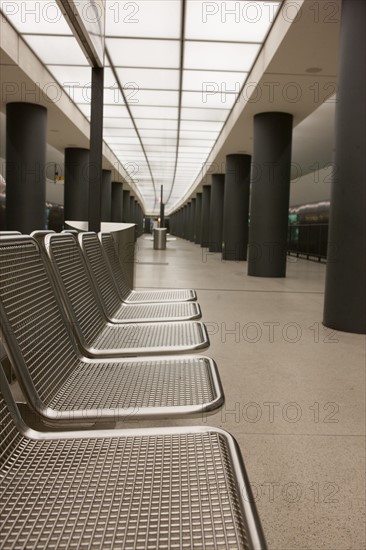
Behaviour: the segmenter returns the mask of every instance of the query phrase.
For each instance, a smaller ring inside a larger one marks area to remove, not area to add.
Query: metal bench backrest
[[[23,379],[30,393],[36,393],[43,402],[49,402],[70,375],[78,358],[69,334],[70,324],[60,308],[60,303],[56,297],[50,280],[48,267],[38,245],[33,238],[26,236],[6,237],[0,239],[0,318],[1,332],[7,352],[12,363],[21,369]]]
[[[115,283],[100,242],[96,233],[89,232],[79,233],[79,242],[86,258],[89,269],[92,273],[96,281],[98,289],[101,294],[108,316],[112,317],[121,305],[121,301]]]
[[[75,324],[79,339],[84,344],[91,344],[105,326],[107,321],[103,313],[83,256],[79,245],[72,234],[64,234],[46,235],[44,241],[46,250],[53,268],[67,307],[70,316]]]
[[[110,233],[99,233],[98,237],[99,237],[101,243],[113,275],[115,281],[117,285],[122,300],[127,298],[131,292],[131,289],[129,285],[123,272],[123,269],[120,262],[117,251],[115,241]]]

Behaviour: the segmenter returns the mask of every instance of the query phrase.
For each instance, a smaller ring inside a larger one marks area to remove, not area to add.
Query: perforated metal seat
[[[78,421],[86,419],[96,421],[108,418],[179,416],[204,413],[215,410],[223,404],[223,394],[216,366],[212,359],[202,356],[147,357],[136,359],[108,361],[87,359],[81,356],[74,343],[67,318],[49,280],[48,267],[37,243],[30,236],[0,238],[0,317],[2,337],[10,360],[29,403],[42,416],[51,421],[73,420]]]
[[[168,323],[112,324],[105,316],[92,285],[86,265],[79,246],[72,235],[62,234],[49,234],[44,237],[45,247],[70,318],[76,333],[84,354],[93,357],[111,357],[123,355],[130,355],[157,354],[190,352],[195,350],[208,348],[209,343],[208,335],[204,324],[197,321],[177,322]]]
[[[116,323],[123,321],[140,322],[162,321],[166,322],[188,320],[196,319],[201,317],[201,313],[200,306],[195,302],[174,302],[158,304],[131,304],[122,303],[106,258],[96,233],[89,232],[79,233],[78,239],[82,250],[97,293],[105,313],[109,320]]]
[[[98,235],[110,267],[113,276],[120,295],[120,299],[127,303],[131,303],[168,302],[193,301],[197,299],[196,291],[189,289],[170,289],[148,290],[141,290],[137,291],[132,289],[129,285],[123,272],[112,235],[109,233],[99,233]]]
[[[1,490],[0,509],[1,549],[6,550],[23,548],[42,550],[80,548],[138,550],[155,548],[170,550],[186,548],[210,550],[247,549],[265,550],[266,546],[238,447],[232,437],[222,430],[206,427],[167,428],[138,430],[78,431],[54,434],[32,430],[25,425],[13,400],[3,372],[0,366],[0,418],[1,424],[0,459]]]

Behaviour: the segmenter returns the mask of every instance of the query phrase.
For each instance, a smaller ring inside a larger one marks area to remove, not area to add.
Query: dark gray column
[[[111,221],[114,222],[119,223],[123,221],[123,184],[118,182],[112,182],[112,187],[111,210]]]
[[[81,148],[65,148],[65,175],[64,198],[65,220],[76,221],[88,221],[89,176],[89,150]]]
[[[222,251],[222,242],[223,220],[224,186],[225,188],[225,175],[221,174],[213,174],[212,177],[210,209],[209,240],[209,251],[215,253]]]
[[[123,193],[123,222],[126,223],[130,223],[130,193],[128,190],[124,190]]]
[[[252,178],[248,265],[248,275],[264,277],[285,277],[286,273],[288,218],[290,181],[292,134],[292,124],[293,118],[291,114],[275,112],[256,114],[254,120],[254,132]]]
[[[137,232],[139,236],[140,234],[140,218],[139,207],[139,203],[138,203],[135,198],[134,204],[135,218],[135,223],[137,227]]]
[[[183,210],[179,209],[176,214],[176,235],[181,238],[181,227],[182,211]]]
[[[202,210],[202,193],[197,193],[196,198],[196,205],[195,226],[195,243],[197,244],[201,244],[202,236],[201,238],[202,232],[202,226],[201,222]]]
[[[248,234],[249,201],[250,189],[250,180],[251,156],[242,154],[233,154],[226,157],[226,166],[224,200],[223,227],[223,245],[222,256],[223,260],[242,261],[247,260]]]
[[[183,211],[182,207],[179,211],[179,228],[178,235],[181,239],[182,238],[183,232]]]
[[[366,334],[366,227],[365,216],[366,194],[366,167],[365,162],[366,140],[366,117],[365,113],[366,97],[366,2],[359,0],[343,0],[342,4],[340,42],[340,63],[338,77],[336,112],[335,160],[332,184],[324,308],[324,324],[334,329],[354,333]]]
[[[196,198],[193,198],[191,202],[190,222],[190,239],[188,239],[192,242],[195,242],[195,228],[196,208]]]
[[[183,209],[182,207],[182,238],[185,239],[186,237],[186,219],[187,209],[187,205],[184,205]]]
[[[130,208],[129,212],[130,218],[130,223],[136,223],[135,218],[135,200],[133,196],[130,196]]]
[[[172,235],[174,235],[174,225],[175,221],[174,214],[171,214],[169,218],[169,233]]]
[[[175,212],[175,236],[180,237],[180,210],[179,210]]]
[[[175,236],[177,235],[177,213],[175,212],[171,217],[170,229],[170,233]]]
[[[160,226],[161,228],[165,228],[165,205],[166,204],[162,203],[160,205]]]
[[[209,245],[210,218],[210,212],[211,190],[211,186],[203,186],[202,197],[202,207],[201,230],[201,235],[202,239],[201,243],[201,247],[208,247]]]
[[[137,202],[135,198],[134,204],[135,220],[135,224],[137,225],[137,229],[139,235],[140,233],[140,220],[139,205],[138,200]]]
[[[189,232],[190,212],[190,203],[187,203],[184,208],[185,209],[184,224],[184,238],[187,240],[189,240]]]
[[[44,229],[45,225],[46,140],[47,122],[47,111],[44,107],[28,103],[12,103],[7,105],[6,111],[6,225],[8,230],[17,230],[28,234],[34,230]]]
[[[101,221],[106,222],[111,222],[111,212],[112,190],[112,172],[109,170],[103,170],[102,175],[101,203]]]
[[[160,196],[160,228],[165,228],[165,213],[164,194],[164,190],[163,185],[161,185]]]
[[[140,231],[140,218],[139,205],[138,200],[137,202],[135,198],[135,223],[136,223],[138,227],[138,231]]]
[[[191,223],[192,202],[190,201],[187,206],[187,232],[186,239],[190,241],[191,239],[191,234],[192,230]]]
[[[144,232],[148,234],[150,233],[150,224],[151,218],[145,216],[144,228]]]
[[[88,211],[89,231],[100,232],[101,212],[101,197],[103,180],[102,169],[103,133],[103,101],[104,79],[104,68],[92,67],[92,87],[91,110],[90,137],[90,159],[89,182],[89,206]]]

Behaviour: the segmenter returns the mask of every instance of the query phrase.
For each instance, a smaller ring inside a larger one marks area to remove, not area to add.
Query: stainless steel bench
[[[110,233],[99,233],[98,235],[107,258],[120,295],[120,299],[127,303],[170,302],[197,300],[196,291],[189,289],[170,289],[148,290],[141,290],[137,291],[132,289],[128,284],[123,272],[118,256],[115,243]]]
[[[207,427],[162,428],[150,429],[62,432],[57,434],[29,429],[20,416],[1,367],[0,368],[0,422],[1,488],[0,511],[1,549],[6,550],[23,548],[41,550],[78,548],[137,550],[157,549],[162,550],[198,549],[213,550],[244,549],[266,550],[265,542],[239,449],[231,436],[223,430]]]
[[[128,417],[149,418],[193,415],[216,410],[223,402],[223,394],[216,366],[212,359],[202,356],[149,357],[124,359],[118,356],[114,361],[86,359],[78,350],[60,301],[49,279],[48,267],[37,243],[29,236],[0,238],[0,325],[2,338],[8,355],[28,402],[43,418],[51,422],[91,420],[95,421]]]
[[[96,233],[89,232],[79,233],[78,240],[82,250],[97,293],[106,315],[113,322],[127,321],[138,322],[165,321],[167,322],[197,319],[202,316],[199,304],[196,302],[178,302],[147,304],[125,304],[121,300],[106,258]]]
[[[209,346],[209,340],[206,328],[203,323],[196,321],[161,323],[137,323],[113,324],[106,318],[93,287],[80,247],[72,235],[62,234],[49,234],[44,237],[45,247],[61,294],[84,354],[91,357],[110,357],[124,355],[158,354],[190,352],[197,350],[203,350]]]

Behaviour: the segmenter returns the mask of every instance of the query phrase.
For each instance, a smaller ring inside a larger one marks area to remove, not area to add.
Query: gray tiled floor
[[[153,251],[151,242],[142,236],[138,242],[136,281],[137,287],[191,287],[197,289],[199,302],[210,333],[211,345],[208,352],[218,363],[226,396],[226,405],[221,411],[207,418],[191,420],[191,424],[203,422],[222,427],[231,432],[239,442],[253,488],[270,550],[362,550],[366,548],[365,513],[365,337],[325,329],[321,323],[322,317],[325,265],[303,260],[289,259],[287,279],[268,279],[247,277],[245,263],[222,262],[219,255],[208,255],[197,246],[181,240],[169,241],[167,251]],[[188,421],[168,422],[164,424],[187,424]]]

